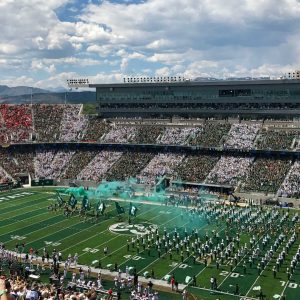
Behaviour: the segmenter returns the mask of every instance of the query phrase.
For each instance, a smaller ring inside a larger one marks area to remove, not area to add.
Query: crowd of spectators
[[[26,148],[22,147],[19,147],[15,149],[11,153],[13,159],[16,163],[18,172],[22,173],[26,173],[29,172],[32,176],[34,173],[34,159],[35,151],[33,146],[31,146],[27,145]]]
[[[0,164],[7,173],[14,178],[16,174],[29,172],[29,173],[33,174],[34,170],[33,165],[33,149],[30,147],[26,149],[22,148],[23,147],[19,147],[14,149],[8,148],[4,148],[0,149]]]
[[[252,122],[235,124],[231,125],[229,122],[209,120],[202,125],[194,125],[194,127],[184,127],[180,125],[169,127],[154,121],[152,125],[146,125],[140,124],[139,126],[134,122],[126,124],[111,124],[104,121],[99,117],[81,114],[81,110],[82,106],[77,104],[44,104],[22,105],[0,104],[0,143],[21,142],[33,140],[37,140],[42,142],[69,141],[98,141],[102,138],[103,142],[122,143],[150,143],[182,145],[188,143],[193,146],[198,145],[209,147],[217,147],[223,144],[226,147],[232,148],[247,149],[253,147],[254,139],[258,136],[255,146],[260,149],[270,149],[274,150],[291,149],[294,139],[299,137],[299,130],[295,129],[261,129],[261,124],[254,121]]]
[[[287,149],[291,149],[294,138],[299,138],[300,134],[300,132],[295,130],[287,130],[289,131],[281,130],[267,130],[269,131],[264,131],[261,135],[259,140],[257,142],[256,147],[260,149],[280,150]]]
[[[76,141],[80,140],[83,136],[83,132],[88,123],[88,117],[85,115],[80,114],[80,112],[82,105],[74,105],[68,104],[64,106],[64,112],[62,118],[61,126],[60,131],[60,140],[63,141],[69,142]]]
[[[236,186],[240,180],[244,178],[249,170],[249,168],[253,161],[253,158],[236,157],[230,156],[222,156],[220,160],[216,164],[206,179],[206,183],[219,184],[224,184]]]
[[[39,178],[45,177],[57,179],[61,177],[94,180],[98,181],[104,178],[111,180],[123,180],[131,176],[138,176],[147,183],[154,183],[156,176],[167,174],[185,181],[200,182],[204,180],[208,183],[227,184],[236,185],[247,177],[244,186],[244,190],[256,190],[264,192],[275,192],[278,187],[281,195],[294,196],[299,194],[298,186],[299,163],[295,163],[287,177],[285,177],[291,164],[284,160],[272,160],[257,159],[251,168],[252,158],[222,156],[220,160],[212,155],[188,156],[183,160],[184,155],[178,154],[158,154],[134,152],[101,151],[87,150],[82,149],[77,151],[59,150],[44,147],[37,150],[20,149],[8,150],[3,148],[0,152],[0,165],[2,169],[1,178],[14,178],[15,174],[29,172]],[[255,140],[257,148],[274,150],[291,149],[294,139],[299,139],[299,130],[293,129],[261,129],[262,123],[253,122],[233,124],[208,120],[204,124],[191,127],[180,125],[168,126],[158,122],[151,125],[138,124],[134,121],[122,124],[106,122],[95,116],[81,115],[81,105],[42,104],[26,105],[16,105],[0,104],[0,143],[21,142],[30,140],[31,136],[41,142],[72,141],[100,141],[106,143],[140,143],[148,144],[199,145],[207,147],[217,147],[222,145],[226,148],[245,149],[252,149]]]
[[[106,134],[102,140],[103,142],[108,143],[128,143],[130,139],[131,140],[134,140],[137,129],[136,127],[132,126],[117,125],[113,125],[113,126],[110,131]]]
[[[253,145],[258,132],[261,128],[261,124],[256,123],[248,124],[238,124],[236,123],[231,126],[230,132],[229,130],[227,139],[224,144],[225,147],[239,149],[249,149],[253,148]]]
[[[93,150],[89,150],[88,148],[81,148],[81,149],[75,152],[75,153],[70,160],[64,173],[61,178],[70,179],[75,179],[80,172],[86,167],[97,154],[97,151]]]
[[[216,147],[220,146],[221,142],[223,136],[227,134],[230,129],[231,125],[228,123],[223,124],[219,123],[211,123],[209,122],[204,124],[203,130],[199,130],[197,134],[191,136],[191,138],[189,144],[194,146],[197,145],[207,147]]]
[[[74,155],[75,151],[65,150],[60,150],[56,151],[52,149],[39,148],[36,152],[35,159],[34,157],[35,177],[38,178],[44,178],[59,179],[62,174],[64,170],[69,164],[70,159]]]
[[[279,196],[288,197],[297,197],[297,199],[300,195],[300,162],[298,159],[292,166],[289,172],[280,188],[278,192]]]
[[[150,126],[152,125],[144,125],[146,126],[141,126],[137,127],[137,130],[134,138],[130,141],[138,144],[155,144],[158,138],[163,132],[165,129],[165,127],[164,126],[156,125]]]
[[[200,127],[167,127],[165,131],[160,138],[156,141],[160,144],[169,144],[169,145],[173,144],[178,145],[182,145],[187,144],[188,140],[188,139],[191,135],[195,135],[200,131]]]
[[[63,114],[64,110],[64,105],[56,104],[49,105],[47,104],[33,104],[34,124],[34,128],[37,136],[36,137],[39,141],[48,142],[54,142],[59,140],[60,132],[60,127]]]
[[[12,181],[12,177],[0,166],[0,184],[10,182]]]
[[[155,181],[158,176],[168,175],[173,177],[177,177],[175,170],[177,168],[184,158],[184,155],[180,154],[164,153],[160,153],[155,156],[149,163],[141,172],[137,177],[141,180],[141,182],[153,185],[155,184]]]
[[[188,155],[176,170],[177,175],[179,179],[183,181],[192,182],[203,182],[219,159],[219,157],[207,155],[190,155],[189,157]]]
[[[0,149],[0,156],[1,166],[6,173],[13,177],[14,177],[17,172],[18,174],[19,169],[15,159],[13,158],[12,153],[8,148],[3,148],[5,149]]]
[[[135,177],[141,170],[145,168],[145,167],[154,156],[155,155],[151,153],[133,152],[125,152],[121,157],[112,167],[107,174],[106,179],[109,181],[114,181],[118,180],[122,181],[127,179],[131,177]]]
[[[102,279],[101,271],[97,277],[88,270],[85,271],[81,266],[78,270],[71,268],[68,261],[64,262],[64,268],[63,272],[59,268],[60,260],[53,255],[52,259],[46,258],[43,262],[43,259],[31,253],[32,248],[23,257],[21,262],[22,253],[19,258],[18,252],[14,252],[10,250],[6,250],[6,245],[0,242],[0,263],[1,267],[0,280],[0,289],[1,293],[0,298],[7,300],[99,300],[106,300],[121,299],[121,293],[122,287],[118,288],[112,288],[110,283]],[[126,292],[134,291],[135,287],[132,283],[130,288]],[[109,285],[105,289],[104,285]]]
[[[123,153],[119,151],[100,151],[102,152],[98,153],[96,157],[78,174],[77,179],[82,180],[102,181],[100,180],[104,178],[105,178],[106,174],[113,165],[115,163],[119,160]]]
[[[82,140],[87,141],[98,141],[104,134],[108,132],[110,128],[109,124],[100,119],[100,118],[92,116],[93,117],[89,117],[88,122],[88,124],[85,130],[84,136],[83,136]]]
[[[291,166],[291,160],[281,160],[261,158],[256,159],[247,175],[247,177],[243,186],[243,189],[247,191],[255,191],[269,193],[276,193],[280,187],[284,180]]]
[[[31,106],[23,104],[19,105],[1,104],[0,107],[0,128],[2,128],[2,140],[9,142],[21,142],[28,141],[33,130],[32,125],[32,117]]]
[[[0,142],[1,146],[3,144],[7,144],[9,141],[8,135],[6,129],[1,121],[0,122]]]

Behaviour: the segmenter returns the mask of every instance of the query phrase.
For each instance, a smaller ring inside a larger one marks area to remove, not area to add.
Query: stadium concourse
[[[138,202],[138,218],[133,218],[139,228],[151,226],[145,234],[132,234],[131,229],[123,224],[127,219],[116,214],[112,204],[108,200],[106,214],[100,216],[89,213],[80,214],[80,204],[72,212],[54,204],[55,198],[53,188],[5,190],[0,196],[0,219],[1,265],[4,272],[16,265],[23,269],[24,282],[11,278],[12,291],[25,299],[30,291],[28,283],[37,276],[55,274],[56,286],[40,285],[32,287],[46,299],[75,300],[126,297],[133,299],[179,299],[177,293],[164,295],[164,291],[154,292],[152,287],[183,292],[180,298],[187,299],[189,293],[198,299],[283,298],[297,300],[299,286],[300,244],[298,237],[299,225],[297,210],[293,210],[255,205],[250,201],[243,207],[224,205],[222,189],[229,189],[249,199],[253,195],[259,198],[277,199],[276,203],[293,200],[296,204],[300,194],[300,161],[297,155],[300,147],[300,125],[298,121],[218,119],[116,119],[104,120],[94,115],[83,114],[83,105],[53,104],[14,105],[0,104],[0,187],[49,180],[58,185],[79,182],[96,186],[102,182],[126,181],[130,178],[135,178],[137,183],[154,189],[160,177],[179,184],[168,186],[168,193],[179,195],[179,200],[163,206],[158,202]],[[209,197],[198,196],[204,186]],[[67,285],[69,289],[62,291],[59,284]],[[129,204],[124,200],[123,207],[126,212]],[[116,230],[128,230],[123,236]],[[109,287],[108,278],[113,279],[113,285]],[[209,201],[210,196],[221,201]]]

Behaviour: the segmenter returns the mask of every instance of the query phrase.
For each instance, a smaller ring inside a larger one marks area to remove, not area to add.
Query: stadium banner
[[[125,212],[125,211],[123,207],[122,208],[118,202],[115,202],[116,209],[118,214],[126,213]]]
[[[53,186],[54,184],[54,180],[50,179],[42,179],[38,180],[32,180],[31,182],[31,186]]]
[[[135,217],[137,213],[138,210],[136,206],[135,206],[130,202],[129,210],[129,214],[130,216],[134,216]]]
[[[68,205],[71,206],[72,209],[74,209],[77,203],[77,200],[73,194],[71,194],[69,200],[68,201]]]
[[[84,196],[82,202],[82,208],[85,210],[89,210],[90,206],[89,208],[89,198],[86,196]]]
[[[99,201],[97,205],[97,211],[100,212],[101,215],[103,215],[106,208],[105,204],[100,200]]]
[[[0,184],[0,191],[9,190],[10,186],[10,184]]]
[[[65,202],[58,191],[56,191],[57,202],[59,206],[62,206]]]

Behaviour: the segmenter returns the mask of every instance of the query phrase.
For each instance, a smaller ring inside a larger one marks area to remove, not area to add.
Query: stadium
[[[96,98],[92,110],[81,104],[0,104],[0,191],[0,214],[1,272],[37,281],[46,279],[69,290],[95,290],[105,299],[300,299],[300,243],[299,239],[300,153],[300,79],[262,79],[203,81],[198,82],[175,78],[136,78],[117,84],[89,84],[85,81],[74,80],[69,82],[69,86],[87,86],[96,90]]]

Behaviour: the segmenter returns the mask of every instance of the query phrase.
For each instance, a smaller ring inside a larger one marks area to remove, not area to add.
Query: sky
[[[49,89],[66,87],[66,80],[73,78],[89,78],[90,83],[102,83],[123,82],[124,77],[182,76],[192,79],[196,77],[214,77],[221,78],[250,76],[254,77],[263,76],[279,77],[290,71],[300,69],[300,0],[75,0],[0,0],[0,85],[18,86],[23,85]]]

